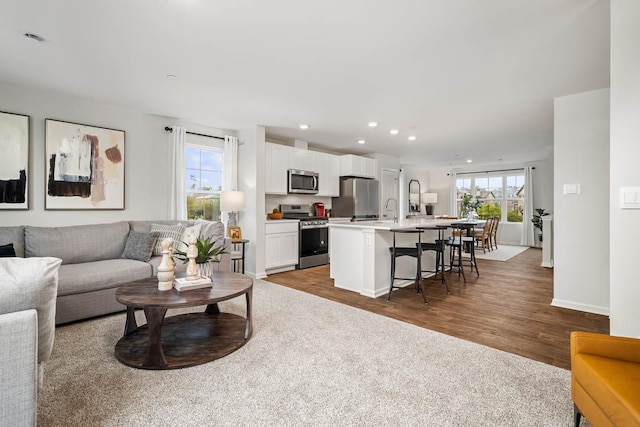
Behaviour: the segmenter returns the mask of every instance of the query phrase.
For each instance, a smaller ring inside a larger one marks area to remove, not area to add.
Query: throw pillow
[[[170,225],[156,224],[152,224],[150,231],[159,233],[158,237],[153,253],[155,255],[161,255],[162,251],[161,244],[164,239],[168,238],[172,238],[175,242],[179,242],[186,227],[182,224]]]
[[[4,245],[0,245],[0,257],[16,257],[16,254],[14,248],[13,243],[9,243],[11,244]]]
[[[17,257],[0,259],[0,314],[8,313],[30,309],[37,309],[38,331],[38,362],[45,362],[49,357],[53,348],[55,329],[56,298],[58,285],[58,270],[61,263],[61,259],[49,257],[35,257],[25,258]]]
[[[192,232],[196,239],[200,237],[201,225],[200,223],[190,226],[184,226],[186,227],[181,237],[179,242],[174,242],[174,248],[175,248],[186,253],[187,247],[186,243],[188,243],[187,239]]]
[[[155,232],[147,233],[130,231],[125,246],[125,248],[121,256],[122,259],[131,259],[145,262],[149,261],[156,245],[159,233]]]

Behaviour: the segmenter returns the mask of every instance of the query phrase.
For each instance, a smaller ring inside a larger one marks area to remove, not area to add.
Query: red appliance
[[[324,203],[318,202],[314,203],[313,204],[315,214],[315,216],[324,217],[325,217],[325,208]]]

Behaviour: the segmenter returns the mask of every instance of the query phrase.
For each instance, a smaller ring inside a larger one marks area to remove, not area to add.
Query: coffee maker
[[[324,203],[318,202],[314,203],[313,202],[314,214],[316,216],[321,217],[325,217],[325,208]]]

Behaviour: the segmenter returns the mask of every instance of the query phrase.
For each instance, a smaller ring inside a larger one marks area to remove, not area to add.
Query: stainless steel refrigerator
[[[350,217],[352,221],[365,220],[374,220],[379,218],[379,183],[377,180],[362,178],[347,177],[340,179],[340,197],[333,197],[332,202],[331,213],[332,217]]]

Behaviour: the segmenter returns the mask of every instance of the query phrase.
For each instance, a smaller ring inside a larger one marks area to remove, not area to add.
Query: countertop
[[[332,228],[364,228],[381,230],[404,229],[413,228],[419,226],[424,226],[447,225],[457,221],[456,220],[446,219],[434,219],[419,218],[415,219],[401,219],[396,223],[392,220],[361,221],[351,222],[330,222],[329,225]]]
[[[271,220],[273,219],[267,219],[266,222],[269,223],[298,223],[299,221],[299,219],[277,219]]]

